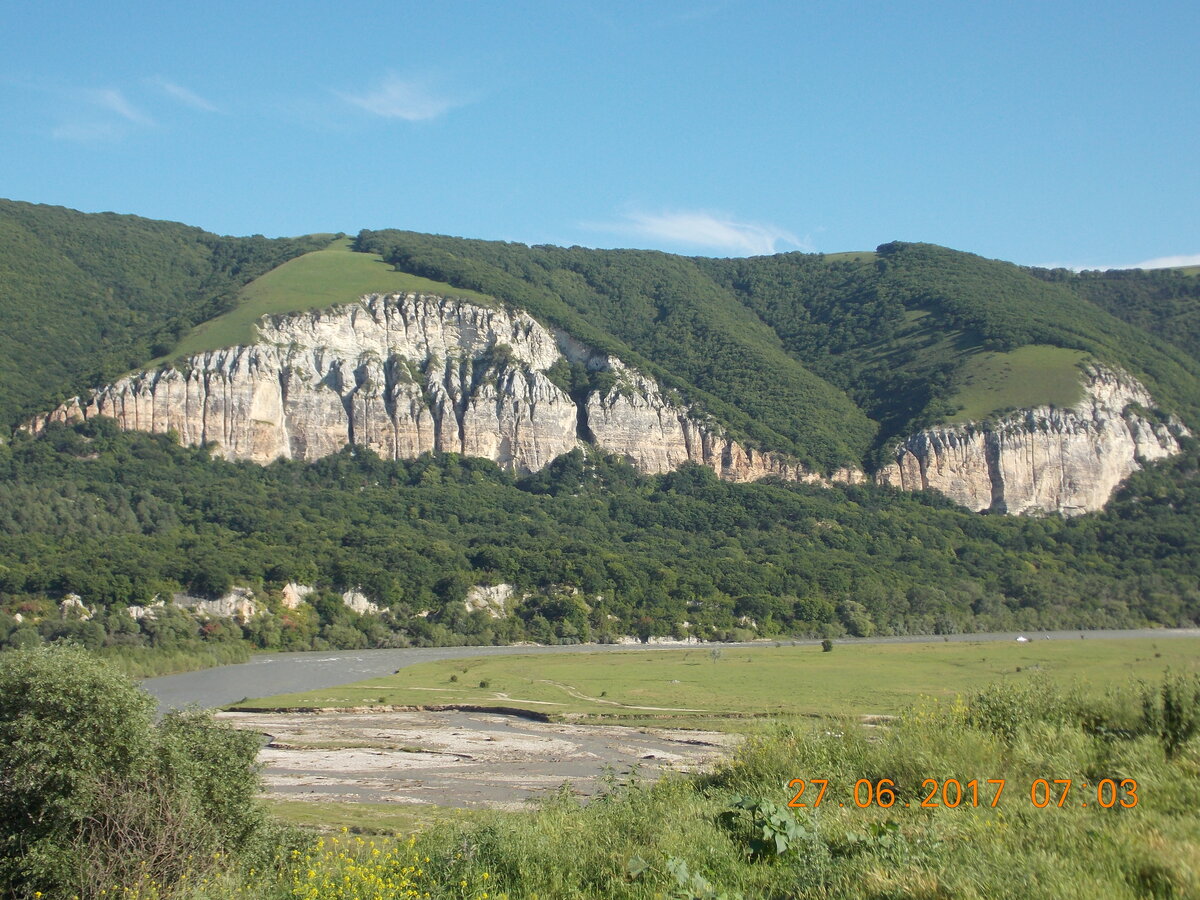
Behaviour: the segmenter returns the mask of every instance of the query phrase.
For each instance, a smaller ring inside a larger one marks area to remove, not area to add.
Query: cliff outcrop
[[[1140,467],[1140,462],[1164,458],[1180,451],[1178,437],[1187,433],[1179,421],[1158,414],[1149,392],[1131,375],[1094,363],[1085,369],[1083,398],[1071,408],[1040,407],[1022,410],[989,422],[931,427],[911,436],[897,447],[893,460],[877,474],[877,482],[909,490],[934,489],[973,510],[1016,514],[1058,512],[1068,516],[1101,509],[1119,483]]]
[[[337,309],[262,319],[256,343],[193,356],[177,366],[132,374],[82,399],[76,398],[30,424],[35,431],[51,421],[76,421],[98,415],[113,417],[122,428],[162,433],[174,431],[185,445],[210,444],[223,457],[266,464],[278,458],[314,460],[351,445],[368,447],[387,459],[413,458],[431,450],[489,458],[515,472],[536,472],[560,455],[587,443],[626,457],[644,473],[666,472],[688,461],[708,466],[725,479],[745,482],[772,475],[789,480],[820,481],[824,478],[782,455],[747,448],[727,436],[719,424],[696,415],[681,401],[670,401],[656,382],[613,357],[592,351],[566,334],[553,332],[522,312],[426,295],[372,295]],[[559,361],[572,361],[615,376],[606,390],[593,390],[577,402],[547,374]],[[848,469],[834,475],[839,480],[862,481],[861,471]]]
[[[278,458],[314,460],[351,445],[369,448],[386,459],[407,459],[434,450],[487,458],[516,473],[536,472],[561,455],[586,444],[627,458],[643,473],[662,473],[689,462],[709,467],[725,480],[744,482],[770,477],[806,482],[862,482],[864,473],[851,467],[824,476],[783,455],[746,447],[642,372],[609,355],[592,350],[565,333],[548,329],[524,312],[420,294],[374,295],[333,310],[263,318],[256,343],[195,355],[177,366],[132,374],[82,399],[76,398],[30,424],[35,432],[51,421],[74,421],[98,415],[113,417],[122,428],[177,434],[184,445],[208,444],[223,457],[266,464]],[[909,490],[932,489],[975,511],[1077,514],[1101,508],[1119,483],[1141,463],[1178,453],[1182,424],[1158,414],[1147,390],[1130,375],[1093,363],[1084,374],[1084,398],[1071,408],[1037,407],[992,420],[926,428],[903,441],[875,481]],[[570,395],[550,371],[562,361],[609,374],[604,387]]]

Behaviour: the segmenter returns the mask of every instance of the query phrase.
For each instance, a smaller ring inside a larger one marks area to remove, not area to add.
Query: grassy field
[[[233,310],[199,325],[183,338],[169,356],[173,359],[254,341],[254,324],[264,315],[307,311],[352,302],[364,294],[376,292],[424,292],[469,298],[493,306],[495,301],[483,295],[395,270],[378,256],[350,251],[350,239],[340,239],[325,249],[303,255],[284,264],[250,283],[240,292],[237,305]]]
[[[961,374],[961,386],[950,402],[961,408],[954,421],[976,421],[1003,410],[1032,407],[1047,404],[1063,407],[1074,405],[1083,395],[1079,365],[1088,355],[1080,351],[1042,345],[1029,345],[1010,352],[983,352],[973,356],[967,361]]]
[[[503,813],[488,810],[466,809],[435,806],[428,804],[390,803],[348,803],[333,801],[292,801],[272,799],[267,802],[273,815],[287,823],[320,831],[335,831],[344,828],[351,832],[381,835],[406,835],[437,825],[503,817]]]
[[[1199,758],[1196,738],[1169,752],[1157,726],[1146,729],[1138,711],[1153,707],[1165,686],[1162,669],[1197,674],[1200,638],[1012,643],[835,646],[831,654],[803,646],[727,651],[715,660],[704,651],[670,651],[588,657],[493,658],[485,662],[461,660],[406,669],[413,688],[447,683],[449,675],[527,678],[537,665],[536,677],[576,677],[575,692],[592,683],[669,697],[679,686],[655,690],[640,675],[688,677],[693,698],[701,685],[760,705],[782,692],[796,694],[798,669],[819,677],[802,684],[815,699],[860,698],[824,712],[885,711],[898,691],[946,694],[987,681],[991,686],[960,701],[919,700],[880,728],[853,728],[844,722],[782,723],[747,740],[710,772],[616,787],[584,806],[566,790],[523,812],[433,810],[408,806],[293,802],[273,804],[276,816],[325,831],[313,845],[196,896],[196,900],[235,897],[400,896],[378,888],[395,884],[414,896],[544,898],[550,897],[691,898],[821,897],[825,900],[924,898],[1085,900],[1200,897]],[[1131,675],[1149,682],[1118,697],[1089,697],[1129,683]],[[1027,679],[1030,669],[1051,675],[1057,684]]]
[[[949,698],[998,681],[1022,682],[1043,674],[1060,683],[1081,682],[1090,692],[1128,685],[1131,678],[1156,679],[1169,667],[1176,672],[1200,672],[1200,639],[1186,638],[1102,640],[1101,639],[989,643],[837,644],[827,654],[818,646],[783,646],[743,649],[700,649],[502,657],[449,660],[406,667],[394,675],[328,689],[245,701],[232,708],[457,705],[521,708],[570,719],[707,726],[722,722],[730,729],[741,730],[747,716],[869,715],[895,713],[921,696]]]

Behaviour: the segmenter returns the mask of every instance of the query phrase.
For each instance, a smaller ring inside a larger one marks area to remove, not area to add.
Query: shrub
[[[253,848],[266,819],[257,801],[256,738],[213,723],[209,714],[194,712],[169,715],[156,727],[154,700],[104,662],[75,646],[55,645],[7,653],[0,660],[0,894],[23,897],[39,890],[45,897],[93,897],[106,888],[151,881],[168,887],[188,872],[215,865],[221,859]]]
[[[1200,676],[1180,676],[1167,673],[1160,687],[1142,686],[1142,719],[1144,732],[1155,735],[1159,739],[1168,760],[1175,758],[1184,745],[1200,730]]]

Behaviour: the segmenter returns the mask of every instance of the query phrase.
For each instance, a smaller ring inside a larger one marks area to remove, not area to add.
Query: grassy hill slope
[[[891,439],[929,424],[977,419],[1019,406],[1072,403],[1079,396],[1079,363],[1094,358],[1125,367],[1143,380],[1158,400],[1194,427],[1200,423],[1200,280],[1177,272],[1073,273],[1027,269],[931,245],[903,243],[832,255],[792,253],[745,259],[688,258],[650,251],[603,251],[470,240],[402,231],[363,231],[353,243],[324,234],[295,239],[223,238],[180,224],[0,201],[0,382],[0,420],[12,424],[66,396],[144,365],[253,340],[253,324],[263,315],[330,307],[376,291],[426,291],[510,304],[646,371],[750,445],[792,454],[818,470],[878,460]]]
[[[247,284],[239,293],[232,309],[196,327],[173,348],[169,356],[174,359],[234,345],[251,343],[255,337],[254,325],[263,316],[315,310],[351,302],[368,293],[419,292],[461,296],[486,304],[495,302],[481,294],[399,271],[376,255],[351,252],[349,239],[339,239],[327,247],[292,259]]]
[[[846,394],[789,354],[776,332],[686,258],[650,251],[601,251],[466,240],[398,231],[360,232],[355,247],[380,254],[401,269],[488,293],[566,330],[597,349],[612,353],[648,372],[683,395],[687,401],[713,414],[747,442],[793,454],[819,470],[860,461],[877,428]]]
[[[979,418],[1018,406],[1071,403],[1079,398],[1079,362],[1091,358],[1124,367],[1140,377],[1160,401],[1194,425],[1200,422],[1200,365],[1188,353],[1118,319],[1072,289],[1006,263],[925,244],[891,243],[873,253],[789,254],[743,259],[682,258],[659,253],[518,245],[392,231],[360,232],[355,247],[379,254],[402,269],[485,292],[530,311],[649,370],[749,438],[769,448],[793,453],[822,467],[878,455],[890,439],[929,424]]]
[[[1188,353],[1118,319],[1067,286],[1011,264],[931,245],[896,242],[879,247],[874,258],[844,259],[797,253],[739,260],[696,261],[776,329],[789,351],[834,383],[844,387],[881,425],[881,442],[925,424],[996,412],[1012,406],[1067,401],[1081,354],[1126,368],[1143,379],[1159,400],[1194,424],[1200,414],[1200,366]],[[1077,354],[1026,351],[1020,365],[999,365],[994,355],[1033,345],[1062,348]],[[987,376],[979,368],[992,359]]]

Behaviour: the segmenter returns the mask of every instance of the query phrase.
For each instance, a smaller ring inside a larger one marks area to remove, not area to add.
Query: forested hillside
[[[654,477],[592,450],[572,452],[533,475],[517,478],[485,460],[443,454],[388,462],[357,446],[311,464],[282,461],[263,467],[214,459],[207,447],[180,447],[170,436],[121,433],[109,419],[17,435],[0,446],[0,645],[69,638],[118,649],[214,644],[298,648],[612,639],[627,634],[723,638],[1195,623],[1200,617],[1200,451],[1185,439],[1183,455],[1137,473],[1102,513],[1071,520],[981,517],[938,497],[866,486],[826,488],[783,483],[729,484],[694,464]],[[349,249],[329,246],[332,235],[280,240],[220,237],[172,223],[3,202],[0,211],[0,416],[11,425],[63,395],[153,360],[248,339],[254,317],[344,302],[345,282],[367,289],[475,293],[476,302],[508,304],[642,370],[749,444],[798,457],[817,470],[878,462],[891,440],[925,425],[1070,399],[1083,361],[1100,359],[1141,377],[1164,408],[1200,425],[1200,366],[1190,352],[1195,290],[1181,275],[1078,276],[1032,271],[931,245],[895,243],[862,254],[793,254],[730,260],[484,242],[397,231],[363,231]],[[182,591],[215,598],[233,586],[252,587],[266,612],[242,624],[199,621],[169,606],[137,623],[125,610]],[[463,603],[470,588],[503,583],[514,587],[510,615],[494,618]],[[604,375],[561,362],[549,373],[567,392]],[[285,609],[280,591],[288,582],[313,586],[308,603]],[[341,601],[358,589],[384,610],[360,616]],[[71,593],[98,614],[89,620],[57,607]]]
[[[359,233],[355,248],[379,254],[400,269],[493,295],[645,370],[758,445],[791,453],[818,470],[857,462],[870,445],[876,428],[846,394],[824,380],[787,352],[775,331],[710,279],[690,259],[652,251],[602,251],[477,241],[389,231]]]
[[[189,226],[126,215],[81,213],[64,208],[0,200],[0,399],[0,423],[8,427],[68,396],[111,379],[168,351],[191,327],[228,309],[240,287],[291,258],[329,244],[332,235],[287,239],[221,237]]]
[[[1120,319],[1143,329],[1177,346],[1194,358],[1200,358],[1200,279],[1194,270],[1165,269],[1157,270],[1120,270],[1072,272],[1064,269],[1030,269],[1032,274],[1049,282],[1063,285]]]
[[[271,612],[247,623],[244,635],[263,647],[303,648],[610,639],[623,634],[718,638],[805,634],[826,635],[1196,623],[1200,616],[1200,449],[1138,474],[1105,513],[1071,520],[980,517],[935,496],[879,488],[725,483],[700,466],[646,478],[619,461],[571,453],[538,474],[517,481],[488,461],[452,456],[386,463],[367,451],[347,451],[312,464],[280,462],[264,467],[224,462],[160,436],[120,432],[106,419],[0,446],[0,609],[24,613],[25,624],[0,615],[0,642],[10,645],[73,636],[93,646],[175,646],[204,637],[218,641],[243,637],[237,626],[205,626],[177,612],[133,622],[123,608],[183,589],[213,596],[239,583],[271,598]],[[519,598],[505,619],[468,611],[463,601],[470,585],[511,583]],[[101,612],[90,623],[59,617],[54,600],[72,591]],[[289,581],[312,584],[321,590],[297,610],[279,606],[279,590]],[[384,615],[356,615],[337,594],[358,587],[385,607]]]
[[[831,255],[794,253],[744,259],[694,259],[647,251],[602,251],[481,241],[389,230],[360,232],[354,249],[383,257],[397,269],[396,282],[492,296],[642,369],[751,446],[787,453],[823,472],[845,465],[875,467],[889,442],[928,424],[1065,398],[1051,386],[1076,383],[1078,360],[1092,357],[1124,367],[1141,379],[1160,403],[1193,426],[1200,425],[1200,280],[1174,272],[1074,273],[1027,269],[931,245],[892,242],[871,253]],[[291,259],[329,245],[330,235],[283,239],[221,237],[175,223],[0,200],[0,314],[8,324],[0,333],[0,421],[11,425],[69,395],[181,350],[248,339],[253,309],[289,310],[285,277],[239,299],[240,288]],[[311,308],[328,287],[319,281],[299,285],[294,307]],[[1023,392],[1004,382],[1015,361],[1035,388]],[[388,279],[342,264],[381,286]],[[1003,355],[1023,347],[1044,348],[1012,359]],[[237,328],[225,324],[235,307],[240,309]]]

